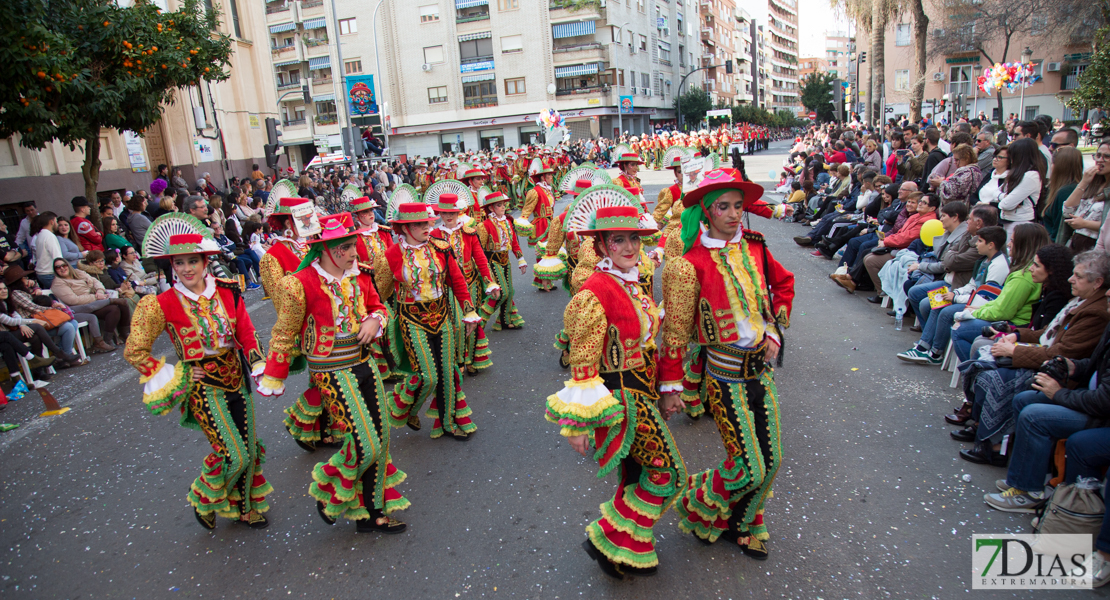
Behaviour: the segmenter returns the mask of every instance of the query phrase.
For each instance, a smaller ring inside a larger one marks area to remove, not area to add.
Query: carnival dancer
[[[385,268],[385,251],[394,244],[391,232],[377,224],[373,210],[378,207],[377,202],[367,196],[350,201],[351,211],[361,231],[357,238],[358,262],[374,270]],[[379,376],[384,380],[389,379],[392,374],[389,359],[390,346],[386,329],[371,345],[371,350]],[[388,297],[387,290],[376,289],[380,298]]]
[[[431,207],[423,203],[402,203],[392,224],[402,240],[386,251],[388,267],[376,275],[380,288],[392,290],[397,297],[397,316],[392,334],[394,353],[404,379],[395,386],[390,411],[395,427],[406,425],[415,430],[420,430],[418,411],[427,399],[433,399],[427,414],[435,419],[431,437],[438,438],[445,434],[465,442],[476,429],[470,417],[471,412],[461,387],[461,373],[456,360],[456,339],[452,332],[454,316],[449,302],[451,292],[459,304],[467,334],[473,332],[481,319],[474,311],[465,278],[448,244],[430,236],[435,214]]]
[[[510,210],[514,210],[518,209],[522,206],[527,194],[531,187],[528,171],[531,161],[531,151],[528,146],[524,146],[517,157],[514,162],[513,179],[513,195]]]
[[[660,226],[665,228],[669,221],[670,212],[674,203],[679,203],[682,195],[683,170],[683,158],[679,156],[675,156],[667,167],[672,170],[675,176],[675,183],[669,187],[663,188],[658,195],[656,204],[654,209],[652,215],[655,220]]]
[[[682,230],[683,255],[668,262],[664,270],[664,299],[667,313],[659,364],[659,387],[665,398],[683,397],[697,415],[707,406],[718,427],[727,454],[718,467],[693,475],[677,509],[682,519],[679,528],[711,543],[722,537],[756,560],[767,558],[767,533],[762,510],[781,460],[778,402],[771,362],[781,358],[782,332],[788,326],[794,291],[794,276],[772,257],[761,234],[740,228],[745,203],[760,198],[763,187],[742,180],[729,171],[719,169],[708,172],[696,189],[685,193]],[[682,367],[689,343],[699,345],[686,373]]]
[[[647,204],[643,197],[642,188],[639,177],[637,176],[640,166],[644,163],[636,152],[622,152],[617,155],[613,161],[620,171],[618,177],[613,180],[613,184],[622,186],[639,201],[643,212],[647,212]]]
[[[541,245],[546,243],[550,220],[553,216],[554,198],[552,186],[554,177],[552,169],[538,158],[533,161],[529,174],[536,186],[527,194],[521,216],[515,221],[519,233],[526,233],[529,237],[529,245],[536,253],[538,263]],[[532,285],[544,292],[554,290],[554,284],[550,281],[535,277]]]
[[[570,278],[571,274],[578,263],[579,239],[576,235],[565,230],[565,220],[574,205],[573,200],[559,215],[552,219],[548,232],[548,239],[545,245],[545,256],[532,267],[537,277],[549,281],[562,280],[565,289],[570,291]],[[566,193],[575,198],[594,185],[591,179],[580,179],[575,181],[575,188]],[[565,252],[566,259],[560,258],[560,251]]]
[[[431,236],[448,244],[467,284],[470,297],[476,305],[483,305],[487,296],[495,303],[500,298],[501,288],[492,275],[477,232],[481,220],[475,220],[464,224],[460,219],[460,213],[464,211],[456,194],[442,193],[435,209],[443,223],[431,231]],[[491,354],[483,325],[479,323],[473,330],[459,336],[456,345],[460,364],[470,376],[492,365]],[[455,314],[451,321],[461,324],[462,314]],[[453,312],[461,309],[461,304],[457,302],[452,307]]]
[[[126,360],[141,373],[144,405],[155,415],[164,415],[179,406],[182,426],[202,430],[212,450],[204,459],[201,475],[193,482],[186,499],[193,506],[195,518],[205,529],[215,529],[217,516],[231,518],[252,528],[264,528],[269,524],[262,514],[270,508],[264,497],[273,490],[261,472],[266,453],[262,441],[256,438],[253,398],[246,377],[261,374],[263,357],[237,281],[218,279],[206,273],[208,258],[221,252],[216,242],[206,238],[181,214],[183,227],[152,227],[143,243],[144,256],[169,260],[177,282],[162,294],[143,296],[136,308],[124,355]],[[151,355],[152,346],[164,330],[170,337],[179,360],[175,366],[167,364],[164,357],[156,359]],[[195,232],[169,234],[172,229]]]
[[[587,526],[584,547],[605,573],[620,580],[625,574],[642,575],[654,573],[658,564],[652,527],[682,492],[687,475],[683,460],[664,421],[683,407],[681,398],[672,394],[659,405],[655,368],[655,338],[660,322],[660,311],[650,296],[645,296],[639,286],[637,268],[641,253],[639,237],[653,231],[641,228],[638,211],[634,206],[605,206],[596,210],[593,228],[579,233],[594,236],[593,244],[604,258],[564,311],[564,325],[570,336],[572,378],[561,391],[548,397],[546,419],[558,424],[573,449],[586,457],[593,439],[602,478],[619,466],[620,480],[614,497],[601,505],[601,517]]]
[[[414,186],[418,191],[422,195],[435,179],[434,174],[429,172],[427,168],[427,162],[423,159],[418,159],[416,163],[416,171],[414,181]]]
[[[475,224],[485,217],[484,212],[478,204],[477,200],[480,188],[485,185],[489,180],[487,173],[475,165],[462,164],[459,170],[458,178],[461,182],[468,186],[474,201],[472,205],[466,208],[463,212],[469,217],[475,220]]]
[[[272,330],[271,345],[259,390],[260,395],[282,395],[296,344],[307,359],[310,379],[324,400],[323,407],[329,414],[330,434],[342,441],[340,448],[328,461],[317,463],[312,471],[313,483],[308,487],[321,517],[330,526],[341,516],[356,522],[356,532],[401,533],[407,525],[388,516],[410,505],[395,489],[406,476],[392,465],[389,451],[388,398],[376,370],[370,366],[370,345],[388,321],[388,311],[380,300],[368,269],[357,263],[359,230],[348,212],[321,217],[321,234],[310,242],[311,246],[298,271],[281,281],[282,309]],[[312,407],[298,400],[290,417],[316,420],[320,406]]]
[[[276,204],[274,212],[267,217],[267,222],[277,234],[275,241],[260,260],[260,278],[266,294],[274,303],[275,310],[280,311],[280,299],[274,296],[280,281],[287,275],[296,270],[308,249],[306,241],[299,236],[293,221],[292,212],[299,207],[312,206],[312,201],[304,198],[280,198]]]
[[[501,289],[500,297],[495,298],[491,295],[482,306],[480,314],[483,321],[490,319],[496,312],[499,316],[493,326],[494,330],[523,328],[524,322],[515,305],[515,292],[512,274],[509,267],[509,255],[510,251],[516,256],[518,267],[523,276],[527,269],[527,263],[523,255],[515,229],[506,214],[509,199],[501,192],[493,192],[481,200],[482,207],[487,213],[487,218],[481,222],[477,229],[480,244],[488,258],[489,267],[496,283]]]
[[[510,195],[510,184],[512,177],[509,171],[509,167],[505,163],[505,159],[500,155],[493,155],[492,162],[494,167],[491,178],[491,186],[493,190],[500,192],[508,198]],[[476,200],[478,195],[475,195]]]

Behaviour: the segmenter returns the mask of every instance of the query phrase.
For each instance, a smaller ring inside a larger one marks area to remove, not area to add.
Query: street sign
[[[718,109],[712,110],[706,112],[706,117],[722,117],[731,116],[732,112],[731,109]]]
[[[811,112],[808,114],[808,118],[815,121],[817,118],[817,113],[815,112]]]

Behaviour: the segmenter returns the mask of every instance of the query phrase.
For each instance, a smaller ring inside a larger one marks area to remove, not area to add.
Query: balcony
[[[495,67],[493,56],[480,56],[461,59],[460,73],[469,73],[493,70]]]
[[[1061,91],[1067,91],[1074,90],[1078,88],[1079,82],[1078,84],[1079,75],[1068,75],[1062,78],[1062,86]]]
[[[561,0],[550,0],[549,5],[549,18],[552,23],[557,23],[565,21],[592,20],[604,20],[605,9],[601,8],[601,0],[594,0],[589,2]]]
[[[699,5],[699,14],[706,15],[712,15],[712,7],[711,3],[705,1],[701,1]]]
[[[313,95],[331,93],[333,90],[333,79],[330,77],[327,78],[315,79],[312,80],[311,91]]]
[[[498,106],[498,101],[497,97],[478,97],[474,98],[470,98],[464,99],[464,109],[472,109]]]
[[[330,55],[330,48],[327,39],[318,40],[308,39],[303,40],[305,58],[310,58]]]
[[[314,119],[315,124],[321,126],[333,125],[338,123],[338,119],[337,114],[333,113],[328,113],[324,114],[317,115]]]
[[[302,128],[307,127],[307,120],[304,118],[298,118],[300,119],[287,120],[283,122],[283,128]]]
[[[291,10],[291,4],[279,4],[275,3],[273,4],[266,4],[265,11],[267,15],[279,15],[283,17],[287,17],[287,13]]]
[[[608,54],[606,45],[598,42],[592,42],[590,43],[557,47],[553,49],[553,59],[556,64],[566,63],[565,64],[584,62],[589,62],[608,61]]]
[[[715,44],[717,40],[715,31],[713,29],[703,28],[700,32],[700,38],[703,42],[707,42]]]
[[[323,16],[325,12],[324,4],[323,0],[307,0],[301,3],[301,15],[302,19],[305,18],[317,16]]]
[[[557,90],[556,97],[567,97],[591,95],[601,95],[611,93],[611,86],[606,84]]]
[[[458,10],[456,14],[456,23],[467,23],[479,21],[489,20],[490,16],[488,4],[480,6],[463,9]]]
[[[280,92],[288,91],[300,88],[303,82],[299,81],[292,81],[284,83],[277,83],[277,90]]]

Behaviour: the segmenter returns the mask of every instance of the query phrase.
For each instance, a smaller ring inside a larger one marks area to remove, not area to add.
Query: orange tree
[[[178,88],[227,78],[231,46],[229,36],[218,32],[218,13],[204,8],[200,0],[183,0],[177,12],[164,12],[147,0],[137,0],[131,8],[120,8],[114,0],[7,0],[0,14],[0,134],[0,138],[18,135],[19,145],[37,150],[56,140],[74,149],[83,145],[85,196],[94,201],[100,172],[100,133],[102,129],[130,130],[140,134],[159,120],[166,105],[172,101]],[[90,217],[99,225],[99,210],[93,210]]]

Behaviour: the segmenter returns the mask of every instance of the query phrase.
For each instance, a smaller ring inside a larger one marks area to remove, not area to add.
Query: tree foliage
[[[227,79],[231,45],[229,37],[218,32],[218,15],[215,10],[205,10],[200,0],[183,0],[177,12],[163,12],[147,0],[137,0],[132,8],[120,8],[114,0],[8,0],[0,14],[0,81],[0,138],[18,134],[21,146],[38,150],[55,140],[74,148],[84,143],[86,196],[94,196],[99,172],[99,135],[102,128],[140,132],[157,123],[179,87]]]
[[[695,126],[704,119],[706,114],[712,107],[712,101],[708,92],[702,88],[694,86],[678,98],[679,107],[679,111],[687,128],[697,127]]]
[[[1079,76],[1078,85],[1073,94],[1067,101],[1067,105],[1075,112],[1100,107],[1110,107],[1110,27],[1102,27],[1095,36],[1094,51],[1091,62]]]
[[[818,122],[828,122],[834,120],[834,108],[831,101],[835,78],[829,73],[812,73],[801,81],[801,102],[807,110],[817,113]]]

